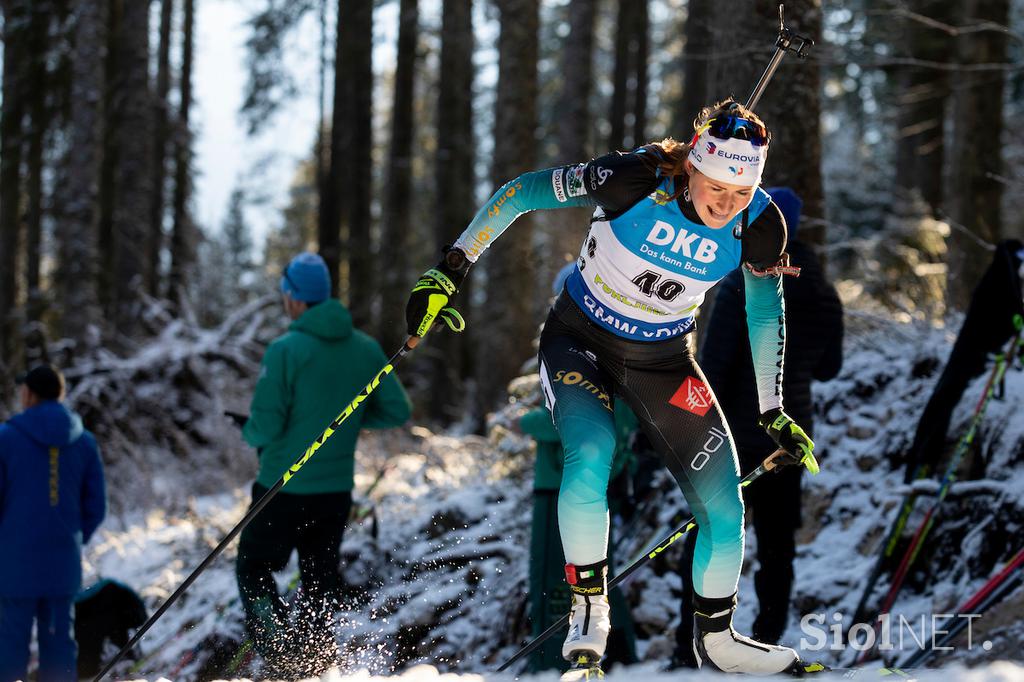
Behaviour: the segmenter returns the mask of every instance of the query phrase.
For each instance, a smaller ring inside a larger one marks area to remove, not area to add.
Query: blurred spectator
[[[83,427],[81,418],[63,404],[65,384],[62,374],[53,366],[40,365],[18,378],[18,395],[23,411],[0,427],[0,546],[5,554],[0,564],[0,682],[26,680],[33,621],[36,625],[39,654],[38,682],[77,680],[77,647],[74,637],[74,601],[82,582],[81,551],[105,517],[106,505],[103,469],[94,436]]]
[[[534,478],[529,577],[530,616],[532,627],[531,637],[535,637],[568,612],[571,601],[569,587],[565,580],[565,563],[557,519],[557,499],[562,476],[564,452],[549,411],[542,406],[525,414],[519,422],[523,432],[533,437],[537,444]],[[626,445],[638,428],[637,418],[622,400],[616,402],[614,409],[617,445],[612,464],[609,488],[609,510],[612,520],[621,514],[620,507],[628,503],[628,479],[634,456]],[[629,605],[620,589],[615,587],[608,596],[612,605],[612,628],[605,657],[605,662],[630,664],[637,662],[634,627]],[[562,642],[551,638],[531,655],[529,672],[557,669],[564,672],[570,663],[561,655]],[[609,566],[611,573],[616,569],[615,538],[612,531],[609,535]]]
[[[249,635],[272,671],[284,677],[317,675],[335,662],[336,646],[330,625],[340,586],[340,545],[352,502],[356,442],[361,428],[388,428],[401,425],[410,417],[411,404],[395,373],[388,374],[376,389],[242,532],[238,551],[237,577]],[[330,295],[331,282],[326,264],[318,254],[301,253],[284,270],[280,285],[285,313],[292,321],[287,332],[272,342],[266,350],[242,437],[259,451],[259,473],[251,491],[255,504],[389,360],[375,340],[353,327],[349,311]],[[294,549],[298,552],[302,598],[298,627],[290,628],[288,607],[279,595],[273,573],[285,568]]]
[[[788,226],[788,251],[792,264],[801,268],[800,277],[783,277],[786,318],[786,344],[783,394],[787,413],[813,437],[812,380],[825,381],[835,377],[842,366],[843,310],[835,288],[828,282],[812,249],[796,239],[802,202],[790,188],[772,188],[767,190],[782,212]],[[725,414],[735,440],[743,474],[749,473],[777,448],[757,422],[759,414],[748,334],[745,326],[743,277],[738,269],[721,281],[707,327],[708,332],[700,350],[700,363]],[[745,502],[750,509],[757,541],[758,568],[754,579],[760,608],[752,629],[753,639],[769,644],[778,643],[785,631],[794,576],[795,532],[801,524],[801,468],[792,465],[744,489]],[[686,554],[680,568],[684,589],[674,662],[674,666],[694,667],[692,593],[690,564],[696,533],[687,537]]]
[[[1024,315],[1022,300],[1022,276],[1024,272],[1024,244],[1014,238],[999,242],[990,264],[972,295],[964,320],[948,359],[919,420],[913,442],[905,457],[905,482],[909,483],[919,476],[926,476],[934,470],[944,452],[952,414],[971,380],[985,372],[989,354],[999,353],[1017,332],[1014,322],[1015,315]]]

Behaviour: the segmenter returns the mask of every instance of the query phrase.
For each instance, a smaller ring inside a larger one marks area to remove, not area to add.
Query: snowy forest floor
[[[527,640],[526,594],[531,503],[532,443],[514,428],[516,417],[540,401],[536,378],[529,375],[513,383],[510,404],[491,418],[488,437],[435,433],[421,426],[364,435],[358,452],[357,496],[384,472],[368,503],[375,512],[346,533],[343,551],[351,599],[335,620],[343,664],[321,678],[369,680],[373,674],[411,679],[512,679],[489,674]],[[876,549],[905,491],[899,457],[912,440],[918,418],[944,364],[956,331],[900,322],[854,310],[847,315],[846,359],[839,378],[816,387],[816,430],[822,473],[804,478],[804,525],[799,534],[795,584],[788,629],[782,643],[800,649],[806,658],[837,666],[848,664],[849,651],[831,651],[827,644],[817,652],[800,619],[818,613],[825,632],[842,613],[847,625],[875,557]],[[1024,373],[1015,368],[1007,374],[1005,399],[992,401],[963,482],[955,485],[893,611],[920,633],[921,615],[952,613],[1024,544]],[[165,599],[246,511],[250,492],[242,473],[226,493],[179,497],[176,505],[144,508],[141,502],[122,505],[86,550],[86,584],[99,577],[115,578],[139,589],[151,610]],[[212,634],[242,638],[232,545],[152,628],[140,645],[141,659],[121,663],[115,670],[117,679],[195,679],[203,660],[202,642]],[[672,652],[679,602],[678,550],[672,549],[642,569],[626,587],[637,625],[639,666],[611,673],[608,679],[698,679],[698,674],[657,674]],[[973,625],[971,647],[963,636],[953,651],[930,662],[944,669],[921,673],[919,679],[1023,680],[1024,589],[1019,589]],[[618,553],[630,560],[676,525],[686,506],[667,474],[657,481],[662,493]],[[757,540],[749,532],[735,627],[748,633],[756,611],[753,583]],[[175,459],[176,474],[160,483],[164,489],[196,491],[193,479],[220,459],[185,466]],[[954,415],[949,437],[961,434],[985,383],[984,375],[970,385]],[[229,371],[252,370],[253,352],[234,359]],[[925,493],[907,527],[917,527],[931,498]],[[915,646],[908,633],[897,662]],[[280,577],[282,589],[295,572],[294,562]],[[235,386],[213,372],[208,384]],[[128,469],[110,472],[113,480],[129,480]]]

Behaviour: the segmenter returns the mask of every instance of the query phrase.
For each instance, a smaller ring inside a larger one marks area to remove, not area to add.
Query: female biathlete
[[[627,400],[683,492],[699,525],[693,568],[696,654],[699,664],[724,671],[760,674],[796,671],[800,661],[793,649],[761,644],[736,633],[731,626],[744,548],[744,508],[739,489],[739,464],[730,431],[687,341],[706,291],[736,267],[744,267],[747,321],[756,375],[762,426],[784,450],[817,473],[812,440],[784,413],[781,393],[785,332],[781,276],[787,271],[785,223],[781,213],[759,186],[770,138],[761,120],[737,102],[730,99],[702,110],[689,145],[669,139],[626,153],[612,153],[585,163],[523,174],[500,188],[438,263],[418,280],[407,305],[408,334],[422,338],[461,285],[472,263],[520,215],[532,210],[588,205],[596,209],[578,261],[548,316],[540,341],[540,372],[544,395],[565,450],[564,472],[558,499],[558,517],[566,562],[566,577],[574,596],[563,656],[572,661],[602,657],[610,627],[607,582],[608,511],[606,494],[615,441],[611,396]]]

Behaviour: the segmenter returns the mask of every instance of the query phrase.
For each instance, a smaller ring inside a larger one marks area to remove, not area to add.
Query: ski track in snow
[[[369,520],[347,531],[343,546],[348,582],[364,589],[363,602],[343,610],[337,630],[346,666],[326,672],[320,680],[438,680],[512,680],[508,675],[466,673],[491,670],[517,650],[525,633],[522,610],[527,578],[532,459],[529,440],[513,430],[516,417],[537,403],[536,380],[527,376],[514,386],[515,401],[492,418],[490,438],[442,436],[414,426],[401,440],[370,435],[361,440],[357,494],[371,483],[388,455],[391,466],[372,497],[379,516],[380,537],[371,537]],[[816,429],[821,475],[804,477],[804,528],[800,530],[792,610],[782,643],[802,650],[806,658],[832,665],[848,665],[850,652],[810,651],[800,621],[805,614],[822,614],[824,631],[843,613],[845,628],[876,557],[876,548],[905,492],[902,466],[889,458],[909,446],[922,409],[948,356],[952,341],[947,331],[893,323],[894,334],[849,335],[843,372],[836,380],[815,386]],[[927,545],[949,550],[938,562],[924,551],[893,611],[914,623],[920,614],[949,613],[994,574],[1024,540],[1024,510],[1018,500],[1024,484],[1020,453],[1024,442],[1024,372],[1013,369],[1006,376],[1006,399],[991,402],[979,436],[988,458],[983,481],[954,485]],[[158,510],[124,515],[104,526],[86,550],[86,585],[98,576],[114,577],[139,589],[151,610],[166,599],[242,515],[248,504],[248,485],[231,492],[191,499],[187,514],[170,516]],[[143,663],[118,665],[116,679],[191,679],[196,667],[181,662],[211,632],[242,637],[232,545],[153,627],[142,641]],[[675,571],[648,566],[627,587],[640,631],[638,654],[645,663],[610,673],[606,679],[681,680],[707,678],[695,672],[658,673],[658,666],[671,655],[681,582]],[[976,645],[971,651],[957,651],[944,669],[919,672],[918,680],[1024,680],[1024,666],[995,661]],[[757,547],[749,531],[735,628],[748,633],[757,609],[753,583]],[[1024,629],[1019,617],[1010,626],[984,632],[984,619],[976,625],[975,640],[990,639],[1019,662]],[[984,387],[987,372],[969,385],[950,425],[951,439],[963,432]],[[686,511],[675,485],[662,479],[665,492],[651,516],[661,524]],[[653,530],[647,525],[625,540],[619,554],[620,568],[647,545]],[[398,633],[412,633],[420,658],[396,660]],[[907,528],[915,528],[934,496],[920,498]],[[932,357],[939,365],[930,375],[915,378],[913,369]],[[282,589],[295,570],[295,560],[279,578]],[[364,582],[370,573],[384,580],[382,585]],[[888,584],[884,576],[875,592],[878,599]],[[529,679],[556,680],[550,672]]]

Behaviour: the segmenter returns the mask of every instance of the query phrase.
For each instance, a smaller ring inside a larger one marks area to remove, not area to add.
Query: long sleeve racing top
[[[611,333],[638,342],[654,342],[676,337],[694,329],[694,314],[713,285],[744,262],[761,271],[778,263],[786,247],[786,225],[781,213],[764,190],[757,188],[748,207],[723,228],[713,229],[703,223],[685,196],[669,201],[685,177],[664,175],[650,157],[661,151],[651,146],[626,153],[615,152],[584,163],[525,173],[498,188],[455,243],[472,262],[521,215],[532,210],[587,206],[596,209],[578,261],[566,282],[566,292],[593,322]],[[760,277],[744,267],[747,319],[761,413],[782,406],[782,381],[785,344],[785,317],[781,275]]]

